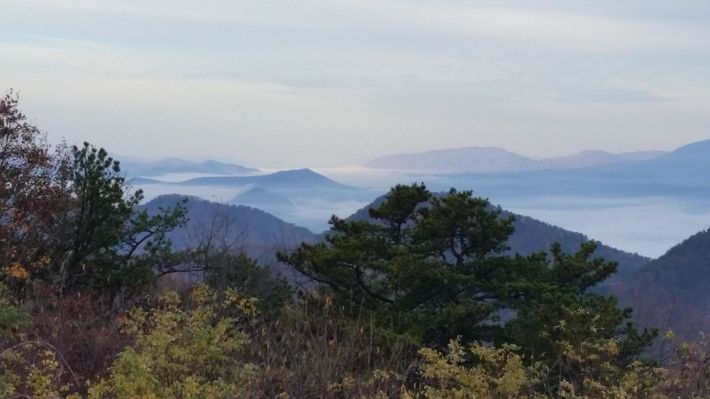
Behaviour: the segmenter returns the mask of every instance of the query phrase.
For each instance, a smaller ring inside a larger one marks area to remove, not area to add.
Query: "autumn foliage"
[[[0,101],[0,398],[172,399],[265,398],[455,399],[476,398],[710,398],[710,345],[705,337],[696,342],[676,342],[670,333],[661,338],[676,354],[661,366],[647,351],[656,331],[637,329],[631,322],[632,310],[620,308],[615,299],[592,290],[616,271],[616,264],[593,257],[595,243],[584,244],[576,254],[564,254],[557,244],[547,253],[522,256],[505,253],[513,224],[486,201],[467,191],[433,194],[422,184],[395,186],[380,206],[371,210],[369,220],[332,219],[332,231],[322,243],[304,245],[278,257],[310,280],[308,287],[298,290],[245,255],[200,244],[183,251],[173,250],[169,232],[182,226],[188,216],[182,202],[153,214],[141,210],[142,192],[129,188],[118,163],[106,150],[89,145],[49,147],[43,134],[19,112],[17,95],[11,92]]]

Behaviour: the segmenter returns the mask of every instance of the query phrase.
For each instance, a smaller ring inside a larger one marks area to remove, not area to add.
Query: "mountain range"
[[[225,243],[284,273],[283,265],[276,265],[274,255],[277,251],[293,248],[303,242],[316,242],[324,239],[326,232],[318,235],[305,228],[284,221],[262,210],[249,206],[221,204],[189,196],[187,203],[189,221],[186,226],[171,233],[170,237],[176,249],[183,249],[196,242],[201,242],[204,237],[219,237],[218,242]],[[563,250],[570,253],[578,250],[581,244],[589,240],[585,235],[560,228],[526,216],[515,215],[515,231],[509,241],[510,253],[530,254],[536,252],[549,250],[553,242],[560,242]],[[602,244],[598,247],[596,255],[619,263],[619,276],[631,275],[651,261],[649,258],[619,250]],[[156,212],[161,208],[171,207],[185,197],[178,195],[164,195],[152,200],[143,206],[150,212]],[[369,218],[368,210],[383,201],[383,196],[368,206],[359,210],[348,218],[352,220],[365,220]],[[503,212],[504,217],[511,213]]]
[[[681,336],[688,338],[698,331],[710,331],[710,315],[706,311],[710,306],[710,291],[706,289],[710,282],[710,229],[696,234],[673,248],[657,259],[651,259],[601,244],[594,255],[619,263],[618,273],[600,287],[600,292],[617,294],[622,305],[634,308],[635,320],[642,325],[674,330]],[[304,284],[304,280],[292,270],[276,261],[275,255],[276,251],[292,249],[304,242],[314,243],[323,239],[325,233],[318,235],[307,229],[284,221],[268,213],[250,206],[220,204],[192,197],[187,202],[189,221],[187,225],[171,233],[171,238],[176,248],[185,248],[208,237],[237,251],[242,251],[299,285]],[[511,253],[529,254],[534,252],[547,251],[554,242],[560,243],[564,251],[570,253],[578,250],[581,243],[588,241],[588,237],[523,215],[515,215],[515,230],[508,243]],[[156,198],[143,206],[153,213],[177,203],[183,196],[167,195]],[[349,219],[363,220],[368,218],[368,209],[382,202],[380,197],[370,205],[355,212]],[[264,192],[258,190],[248,195],[262,196]],[[504,211],[503,216],[510,214]]]
[[[474,173],[517,172],[539,170],[576,169],[624,163],[639,162],[653,159],[663,156],[667,152],[659,151],[646,151],[622,153],[615,154],[603,151],[586,150],[573,155],[540,159],[534,159],[517,154],[498,147],[466,147],[462,148],[435,150],[418,153],[388,155],[369,161],[364,165],[371,168],[433,173]]]
[[[199,177],[177,182],[172,182],[162,181],[158,179],[140,178],[133,179],[129,182],[136,185],[155,184],[167,184],[177,186],[230,186],[234,187],[257,186],[263,189],[330,189],[347,190],[352,188],[328,178],[309,169],[298,169],[296,170],[290,170],[280,171],[272,173],[246,176],[215,176]]]
[[[581,203],[600,196],[682,198],[690,211],[700,217],[710,195],[710,140],[685,145],[671,152],[611,154],[596,152],[583,152],[572,157],[533,160],[499,149],[460,149],[454,153],[430,152],[421,163],[414,154],[406,157],[408,164],[434,171],[476,167],[479,172],[415,174],[399,174],[397,179],[425,180],[431,190],[476,188],[476,194],[500,200],[504,198],[539,198],[571,196]],[[133,178],[130,183],[142,185],[161,185],[174,192],[197,192],[200,196],[225,186],[229,205],[193,198],[188,203],[190,223],[172,234],[176,247],[185,246],[215,227],[224,226],[221,231],[222,239],[296,282],[298,277],[275,260],[274,253],[278,250],[292,248],[303,242],[318,242],[324,236],[263,211],[274,212],[281,217],[313,211],[308,217],[327,220],[328,204],[366,198],[364,205],[375,197],[371,191],[349,187],[307,168],[269,173],[199,177],[171,183],[154,178]],[[679,244],[657,259],[651,259],[604,245],[598,247],[596,255],[619,263],[619,272],[605,284],[602,291],[616,294],[622,304],[634,308],[637,321],[643,325],[672,329],[686,338],[698,330],[710,331],[710,291],[706,288],[710,283],[710,231],[702,231]],[[510,251],[524,254],[548,250],[553,242],[560,242],[564,251],[574,252],[588,237],[523,215],[516,215],[515,230],[509,241]],[[154,210],[174,204],[181,196],[169,195],[156,198],[144,206]],[[354,213],[350,218],[367,218],[367,208],[377,204],[380,199]],[[480,155],[477,159],[466,161],[465,156]]]
[[[596,196],[637,197],[662,196],[700,200],[707,198],[710,194],[710,140],[706,140],[681,147],[671,152],[656,156],[649,159],[607,164],[584,168],[542,169],[508,172],[474,173],[475,172],[439,174],[430,179],[437,184],[437,190],[447,187],[472,187],[490,197],[499,198],[543,196]]]

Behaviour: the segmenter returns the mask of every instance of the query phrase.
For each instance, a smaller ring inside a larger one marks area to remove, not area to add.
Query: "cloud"
[[[108,23],[106,35],[111,26],[122,25],[129,21],[151,21],[151,24],[133,26],[141,32],[155,32],[163,26],[183,26],[194,35],[204,30],[207,34],[238,32],[245,28],[271,29],[273,34],[284,32],[296,33],[317,32],[323,35],[362,37],[365,41],[371,36],[386,37],[418,36],[469,39],[499,39],[560,46],[579,50],[610,51],[630,49],[679,48],[708,48],[707,36],[710,32],[706,24],[653,19],[647,18],[601,15],[561,8],[521,6],[491,6],[484,2],[381,0],[374,1],[352,0],[302,0],[298,2],[288,2],[264,0],[259,2],[227,1],[200,2],[176,0],[142,1],[24,0],[8,7],[6,12],[35,12],[41,16],[49,10],[56,10],[60,16],[70,17],[93,16],[99,21],[88,18],[77,23],[101,31],[99,23]],[[174,31],[177,38],[182,32]],[[118,32],[129,36],[129,32]]]
[[[589,147],[617,150],[672,147],[700,136],[710,123],[706,110],[710,100],[710,26],[707,12],[682,18],[685,8],[666,2],[586,2],[499,2],[364,0],[239,1],[135,0],[7,0],[0,15],[0,84],[20,90],[31,114],[54,136],[100,141],[118,152],[152,156],[243,157],[256,164],[335,165],[369,158],[377,154],[463,145],[497,145],[540,156],[577,151]],[[147,143],[133,149],[138,140]]]
[[[576,104],[587,103],[596,103],[617,104],[640,103],[648,102],[652,103],[670,101],[674,100],[664,96],[655,95],[651,91],[645,90],[625,88],[590,87],[579,86],[568,88],[564,91],[548,93],[545,97],[553,101]]]

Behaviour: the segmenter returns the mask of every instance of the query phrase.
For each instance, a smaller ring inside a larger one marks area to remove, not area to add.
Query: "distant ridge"
[[[520,171],[480,172],[471,171],[430,173],[429,177],[422,175],[431,186],[436,185],[437,189],[443,189],[447,187],[472,188],[488,197],[501,199],[508,198],[559,196],[572,197],[576,196],[621,197],[633,198],[656,197],[681,198],[685,200],[706,202],[710,194],[710,139],[683,146],[671,152],[632,153],[616,154],[613,158],[615,162],[598,162],[599,158],[610,158],[606,155],[594,152],[577,154],[575,163],[568,160],[552,160],[558,165],[542,167],[538,163],[537,169]],[[595,160],[592,167],[587,161],[578,161],[586,158]],[[619,157],[633,160],[618,161]],[[579,165],[586,162],[588,166],[584,167]]]
[[[141,178],[130,179],[129,183],[134,184],[164,184],[180,186],[228,186],[241,187],[251,185],[259,187],[266,190],[271,189],[331,189],[348,190],[353,188],[330,179],[309,169],[299,169],[282,171],[269,174],[244,176],[214,176],[193,178],[180,182],[165,182],[157,179]]]
[[[697,186],[701,188],[702,194],[707,194],[710,178],[710,139],[688,144],[661,156],[646,161],[615,165],[599,169],[611,176],[619,176],[637,181],[644,179],[650,182],[661,182],[676,185],[679,190],[684,190],[691,186]]]
[[[167,158],[162,160],[146,162],[130,161],[121,163],[122,170],[129,176],[134,177],[154,177],[169,174],[185,174],[189,173],[200,174],[229,175],[244,175],[258,172],[258,169],[251,168],[240,165],[226,163],[210,160],[202,162],[195,162],[174,158]]]
[[[630,162],[641,162],[661,157],[668,153],[663,151],[645,151],[621,153],[611,153],[603,151],[585,150],[573,155],[560,157],[547,158],[539,160],[537,166],[542,169],[568,169],[587,168],[612,164]]]
[[[482,172],[519,171],[528,170],[534,166],[536,162],[532,159],[519,155],[497,147],[466,147],[462,148],[435,150],[417,153],[389,155],[377,158],[364,165],[371,168],[402,170],[439,172],[452,172],[465,171]]]
[[[536,160],[496,147],[466,147],[460,148],[435,150],[418,153],[388,155],[377,158],[364,165],[371,168],[442,173],[470,173],[517,172],[551,169],[573,169],[586,168],[621,163],[642,162],[660,157],[668,153],[661,151],[646,151],[622,153],[616,154],[603,151],[586,150],[573,155]]]
[[[179,183],[185,185],[218,185],[222,186],[237,185],[254,184],[267,189],[271,187],[280,188],[316,188],[347,189],[351,187],[339,183],[309,169],[298,169],[275,172],[271,174],[251,176],[228,176],[206,177],[195,178]]]

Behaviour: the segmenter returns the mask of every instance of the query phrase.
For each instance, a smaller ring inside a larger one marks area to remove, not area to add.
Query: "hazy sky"
[[[73,0],[0,0],[0,90],[18,89],[26,113],[56,141],[64,137],[70,142],[89,140],[119,154],[151,158],[169,156],[239,160],[258,166],[307,166],[352,164],[381,154],[473,145],[494,145],[535,157],[568,153],[587,148],[612,150],[663,149],[710,137],[710,4],[707,0],[513,1],[378,1],[303,0],[293,1]]]

